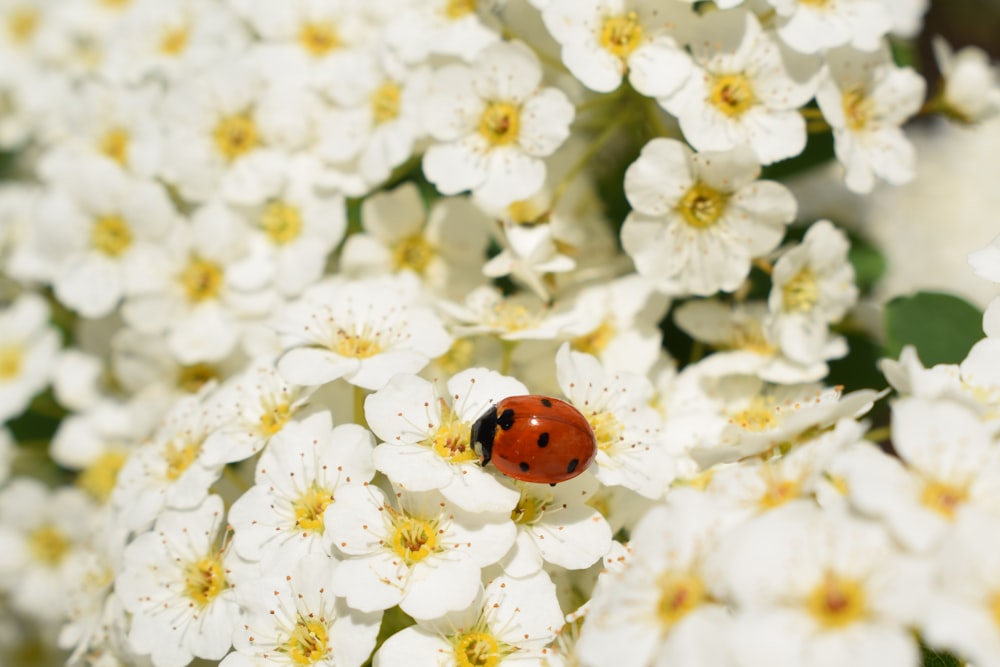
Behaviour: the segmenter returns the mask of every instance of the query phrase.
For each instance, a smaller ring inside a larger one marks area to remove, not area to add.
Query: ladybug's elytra
[[[505,398],[489,408],[471,427],[471,444],[481,459],[481,465],[485,466],[492,460],[498,470],[509,477],[528,482],[555,484],[574,478],[587,469],[596,457],[597,445],[593,430],[586,418],[573,405],[558,399],[541,395],[525,395]]]

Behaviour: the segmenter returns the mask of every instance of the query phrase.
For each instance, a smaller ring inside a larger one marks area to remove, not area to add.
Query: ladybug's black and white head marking
[[[496,405],[493,405],[478,419],[473,424],[471,430],[471,442],[473,449],[481,459],[480,464],[485,467],[491,459],[494,440],[499,421]],[[509,429],[513,422],[513,410],[505,410],[504,415],[510,413],[508,419],[510,423],[505,429]]]

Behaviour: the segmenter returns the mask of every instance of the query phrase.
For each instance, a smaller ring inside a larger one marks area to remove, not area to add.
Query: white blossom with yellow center
[[[924,99],[926,84],[923,78],[910,67],[896,67],[886,46],[867,53],[846,47],[830,50],[825,56],[829,70],[816,94],[816,100],[824,118],[833,130],[835,154],[845,170],[845,183],[852,192],[867,193],[874,188],[877,178],[896,185],[909,182],[915,176],[915,150],[900,127],[921,109]]]
[[[221,547],[226,521],[222,497],[212,495],[190,510],[168,510],[160,514],[152,530],[141,534],[126,547],[115,585],[123,606],[132,616],[129,632],[129,644],[139,655],[150,655],[154,664],[184,664],[196,657],[218,661],[229,651],[233,632],[238,623],[239,608],[230,576],[232,551]]]
[[[698,151],[725,151],[741,146],[750,146],[760,164],[768,164],[799,154],[806,146],[806,125],[798,109],[815,95],[822,63],[818,57],[798,53],[795,58],[784,59],[777,39],[763,29],[754,14],[741,7],[728,11],[712,12],[700,16],[696,27],[691,31],[690,46],[696,70],[673,96],[657,99],[662,106],[678,118],[685,140]]]
[[[334,594],[345,597],[351,607],[368,613],[397,605],[413,618],[430,619],[468,608],[479,593],[482,568],[497,562],[512,545],[516,531],[507,514],[465,512],[449,502],[438,492],[401,491],[397,493],[398,506],[391,504],[376,486],[349,485],[341,489],[336,502],[327,507],[325,540],[330,549],[344,558],[335,571],[331,585]]]
[[[824,512],[810,500],[799,500],[785,505],[741,526],[724,538],[712,570],[718,586],[742,612],[735,616],[732,635],[734,649],[760,664],[828,665],[831,656],[837,656],[837,663],[864,664],[917,664],[920,652],[911,626],[926,607],[930,572],[925,563],[903,554],[880,524],[856,518],[845,512]]]
[[[330,583],[338,566],[335,560],[325,555],[314,554],[297,559],[284,559],[265,572],[263,578],[241,582],[242,596],[247,612],[233,636],[234,651],[220,663],[220,667],[250,667],[263,664],[302,667],[359,667],[369,656],[374,648],[382,616],[382,612],[366,613],[351,608],[331,591]]]
[[[562,48],[562,60],[571,73],[589,89],[604,93],[618,89],[626,72],[630,83],[640,94],[663,99],[675,92],[693,71],[690,58],[684,50],[682,40],[696,17],[689,5],[678,3],[674,5],[628,0],[603,0],[584,2],[573,0],[554,0],[546,5],[542,14],[546,27]]]
[[[565,94],[556,88],[541,86],[543,73],[537,55],[521,42],[504,42],[484,49],[470,66],[455,64],[436,70],[431,79],[429,95],[424,99],[423,116],[427,131],[436,142],[424,153],[423,171],[441,193],[449,195],[471,190],[474,196],[491,206],[503,207],[532,195],[544,185],[546,173],[545,159],[566,140],[575,111]]]
[[[278,362],[278,368],[287,381],[303,385],[320,385],[342,378],[354,386],[373,390],[381,388],[394,374],[419,371],[432,359],[446,352],[453,342],[438,316],[430,309],[421,305],[421,285],[413,274],[350,281],[337,278],[316,284],[281,314],[277,327],[283,335],[284,352]]]
[[[489,12],[494,6],[490,0],[430,0],[403,7],[389,15],[384,33],[395,54],[408,64],[413,65],[425,62],[433,55],[446,56],[449,60],[457,58],[469,63],[484,49],[500,41],[499,20]]]
[[[345,485],[365,485],[371,480],[375,472],[372,462],[373,439],[370,432],[356,424],[341,424],[334,429],[330,413],[322,410],[301,419],[292,421],[276,435],[257,463],[254,485],[232,505],[228,520],[234,531],[233,547],[242,558],[263,563],[264,572],[270,570],[269,563],[283,559],[294,561],[309,553],[323,553],[323,535],[327,528],[324,518],[325,509],[337,501],[338,494]]]
[[[394,635],[380,648],[375,658],[379,665],[404,664],[408,662],[446,665],[450,667],[491,667],[501,664],[509,657],[517,661],[537,661],[541,664],[554,657],[550,645],[563,624],[563,617],[555,593],[555,586],[544,571],[525,577],[500,576],[489,581],[479,599],[467,609],[439,621],[421,622]]]
[[[841,320],[858,299],[853,267],[847,258],[850,246],[847,236],[828,221],[818,221],[810,227],[799,245],[789,248],[774,265],[772,276],[772,287],[768,300],[769,314],[766,324],[769,336],[779,347],[784,356],[798,363],[809,364],[822,360],[830,338],[829,326]]]
[[[493,404],[506,396],[528,394],[528,388],[519,381],[487,369],[473,368],[457,373],[445,383],[433,383],[414,375],[402,374],[396,376],[384,387],[367,398],[364,410],[370,427],[381,441],[374,453],[375,467],[401,487],[416,491],[439,490],[446,499],[467,511],[510,513],[518,503],[519,493],[491,470],[482,468],[470,441],[472,424]]]
[[[786,187],[774,181],[758,180],[760,168],[752,153],[744,148],[728,152],[694,153],[681,142],[657,137],[645,145],[639,157],[625,172],[625,192],[633,208],[621,230],[622,246],[635,262],[638,273],[652,281],[661,292],[706,296],[719,291],[731,292],[739,288],[750,272],[752,260],[771,252],[781,242],[787,225],[795,218],[797,207],[794,197]]]
[[[30,293],[24,293],[0,312],[0,420],[5,422],[27,408],[32,398],[48,384],[53,374],[60,342],[58,333],[49,323],[50,312],[48,306],[42,298]]]
[[[653,395],[653,386],[644,376],[625,372],[614,373],[604,368],[594,356],[571,350],[569,343],[563,343],[556,356],[557,379],[564,395],[587,419],[593,428],[597,441],[598,452],[593,469],[595,477],[605,485],[626,487],[648,498],[661,498],[676,474],[675,453],[668,450],[662,434],[662,419],[650,405]]]
[[[877,0],[768,0],[779,16],[777,35],[794,50],[804,53],[816,53],[840,46],[849,45],[856,50],[870,52],[880,47],[882,38],[892,29],[891,15],[885,5]]]

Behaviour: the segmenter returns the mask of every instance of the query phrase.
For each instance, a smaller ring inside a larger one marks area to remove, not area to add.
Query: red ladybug
[[[540,395],[525,395],[505,398],[489,408],[471,427],[471,444],[481,459],[481,465],[485,466],[492,460],[497,470],[513,478],[528,482],[556,484],[578,476],[592,464],[597,452],[596,439],[592,428],[586,418],[572,405],[562,400]]]

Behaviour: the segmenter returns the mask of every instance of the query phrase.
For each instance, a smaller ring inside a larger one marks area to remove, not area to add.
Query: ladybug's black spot
[[[546,447],[549,443],[549,432],[544,432],[539,435],[537,442],[538,447],[542,448]]]
[[[540,402],[541,402],[544,407],[551,407],[552,405],[552,401],[547,398],[542,398]]]
[[[513,409],[508,408],[499,415],[497,422],[501,429],[508,430],[514,425],[514,413]]]
[[[526,462],[520,462],[519,466],[522,472],[527,472],[529,469],[529,464]]]
[[[567,467],[567,473],[573,473],[577,467],[579,463],[579,459],[573,458],[569,463]]]

